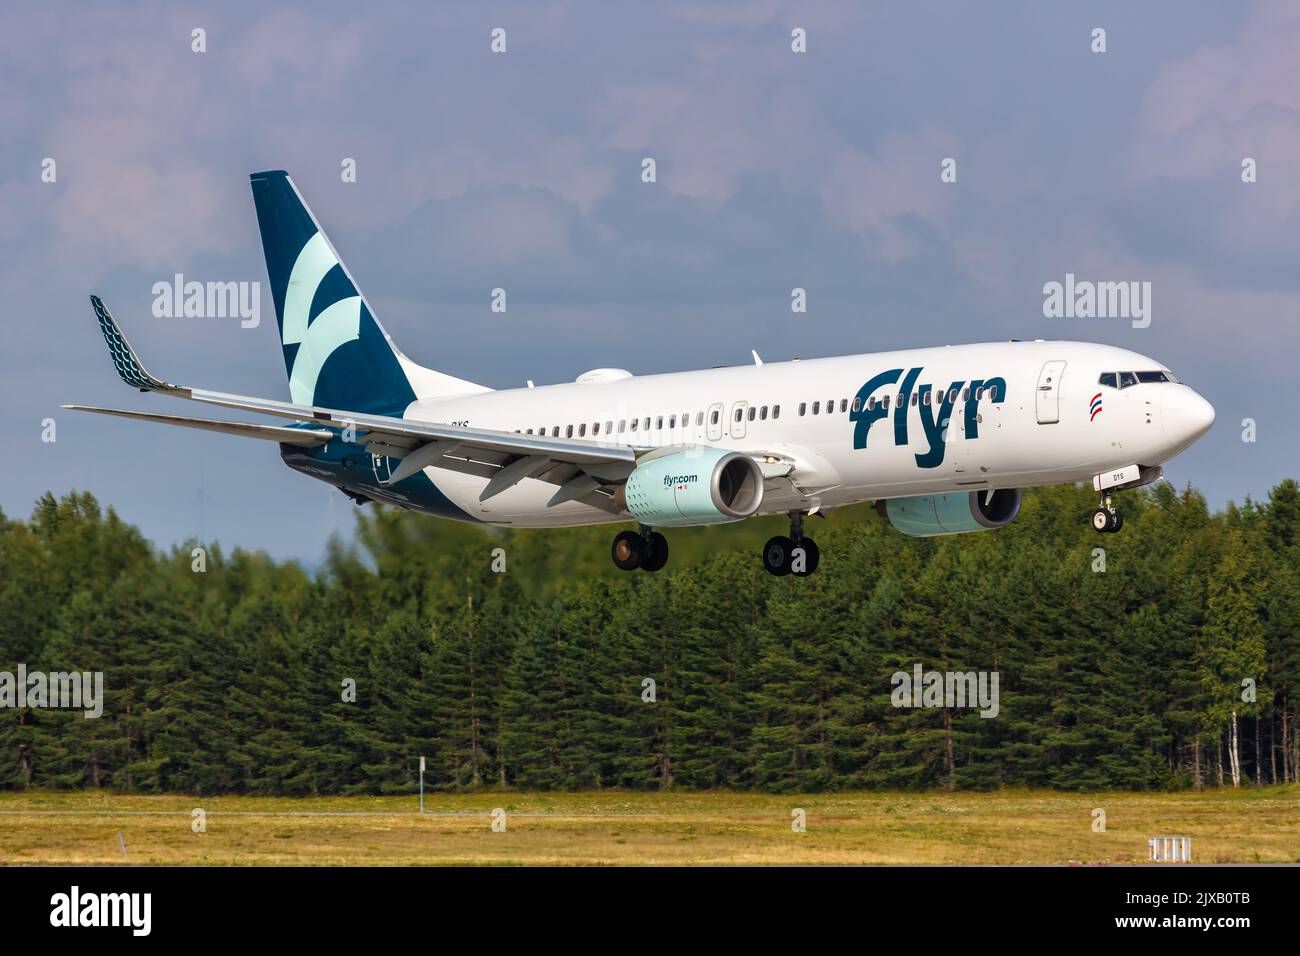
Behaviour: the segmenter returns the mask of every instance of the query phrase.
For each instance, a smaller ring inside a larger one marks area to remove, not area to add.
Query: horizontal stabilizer
[[[239,436],[256,438],[303,447],[314,447],[326,443],[335,437],[334,433],[323,429],[294,428],[235,422],[228,422],[161,414],[75,405],[63,405],[63,408],[187,427]]]

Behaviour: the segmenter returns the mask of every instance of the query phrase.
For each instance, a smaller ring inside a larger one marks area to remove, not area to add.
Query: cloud
[[[1136,121],[1137,135],[1132,148],[1131,178],[1137,186],[1165,182],[1211,186],[1206,206],[1212,221],[1207,224],[1225,248],[1275,250],[1279,241],[1291,242],[1300,214],[1300,176],[1294,173],[1295,156],[1300,155],[1300,82],[1295,51],[1300,50],[1300,6],[1281,0],[1272,0],[1251,6],[1238,34],[1230,43],[1207,46],[1162,67],[1142,97]],[[1242,160],[1247,157],[1256,159],[1258,182],[1248,185],[1241,182]]]
[[[916,247],[899,224],[900,219],[915,218],[931,225],[940,225],[949,206],[954,185],[940,181],[940,163],[958,152],[956,138],[951,134],[933,125],[914,132],[888,134],[878,149],[868,153],[848,146],[840,151],[821,190],[821,198],[830,216],[874,240],[876,252],[890,262],[914,253]]]

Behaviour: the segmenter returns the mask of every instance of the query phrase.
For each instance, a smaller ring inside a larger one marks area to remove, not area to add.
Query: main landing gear
[[[765,570],[776,576],[794,575],[801,577],[809,576],[818,569],[820,555],[819,550],[812,538],[803,534],[803,513],[797,512],[791,514],[789,536],[774,536],[764,545],[762,557]]]
[[[1091,523],[1094,530],[1099,533],[1118,533],[1123,526],[1123,517],[1121,512],[1113,506],[1111,497],[1107,495],[1101,501],[1098,508],[1091,513]]]
[[[614,539],[611,551],[614,563],[620,570],[631,571],[638,568],[650,572],[658,571],[666,565],[669,553],[668,541],[661,533],[653,531],[647,526],[642,525],[636,532],[628,531],[620,532]]]

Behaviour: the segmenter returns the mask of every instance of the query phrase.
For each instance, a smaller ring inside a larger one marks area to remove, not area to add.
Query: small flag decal
[[[1102,393],[1098,393],[1091,399],[1090,417],[1090,421],[1094,420],[1098,414],[1100,414],[1102,410]]]

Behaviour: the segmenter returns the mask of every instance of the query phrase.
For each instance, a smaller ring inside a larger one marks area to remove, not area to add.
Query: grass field
[[[427,795],[422,817],[415,796],[375,798],[129,797],[99,794],[0,794],[0,864],[260,864],[566,864],[646,865],[777,864],[1127,864],[1146,862],[1148,836],[1192,836],[1195,863],[1300,863],[1300,786],[1229,792],[1162,794],[1111,793],[1083,795],[1049,792],[775,795],[727,793],[637,793],[617,791],[545,794]],[[191,810],[206,812],[206,833],[192,832]],[[505,809],[505,832],[493,832],[491,812]],[[791,829],[795,809],[806,812],[806,833]],[[1105,811],[1105,832],[1093,832],[1094,807]]]

